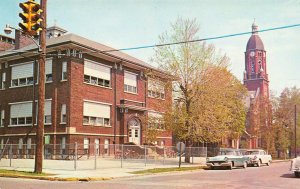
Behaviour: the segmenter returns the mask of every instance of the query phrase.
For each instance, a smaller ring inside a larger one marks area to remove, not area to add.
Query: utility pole
[[[295,105],[294,114],[295,112],[294,117],[294,122],[295,128],[294,129],[294,133],[295,137],[294,135],[295,139],[294,137],[295,140],[294,143],[294,147],[295,151],[294,149],[295,155],[295,159],[297,156],[297,105]]]
[[[45,91],[45,71],[46,49],[46,10],[47,0],[41,0],[40,4],[42,9],[41,16],[42,21],[41,22],[42,29],[40,32],[40,37],[39,39],[40,45],[38,61],[39,67],[38,89],[38,119],[37,124],[36,139],[36,143],[35,164],[35,168],[34,172],[37,173],[42,173],[43,163],[44,141],[44,113]]]

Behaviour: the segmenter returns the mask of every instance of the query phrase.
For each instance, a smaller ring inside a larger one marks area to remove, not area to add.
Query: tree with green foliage
[[[238,81],[228,69],[229,59],[224,55],[217,54],[213,45],[206,44],[205,42],[188,42],[175,45],[156,47],[153,59],[159,66],[166,73],[174,76],[175,80],[172,87],[174,98],[174,104],[167,106],[168,110],[164,113],[164,120],[165,126],[171,130],[180,141],[184,141],[187,147],[191,147],[195,142],[219,142],[223,138],[239,138],[245,129],[245,107],[243,102],[243,98],[246,93],[244,86]],[[199,27],[195,20],[178,18],[174,24],[171,24],[171,30],[162,34],[159,38],[159,44],[187,41],[191,41],[199,39],[197,35],[199,31]],[[185,162],[190,162],[190,156],[186,152]]]
[[[273,104],[275,105],[274,110],[273,124],[274,126],[275,144],[276,150],[280,153],[286,153],[288,149],[293,151],[294,153],[295,132],[294,134],[295,128],[294,120],[295,118],[294,106],[297,105],[297,143],[298,149],[300,146],[300,131],[299,127],[300,123],[299,121],[300,109],[300,89],[294,87],[291,88],[286,88],[282,91],[280,96],[274,100]]]

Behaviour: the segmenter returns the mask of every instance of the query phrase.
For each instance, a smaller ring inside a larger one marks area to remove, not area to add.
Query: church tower
[[[246,129],[248,136],[248,148],[257,148],[266,147],[266,130],[269,129],[270,121],[270,109],[271,111],[269,100],[269,81],[267,71],[266,56],[266,52],[264,48],[264,44],[258,34],[258,27],[254,22],[252,25],[252,34],[248,41],[246,48],[245,57],[244,86],[248,89],[248,96],[246,99],[246,105],[248,108],[246,122]]]
[[[261,39],[258,34],[258,27],[254,22],[252,25],[252,34],[249,40],[248,41],[245,54],[245,63],[244,80],[244,84],[248,90],[249,91],[254,91],[259,92],[259,94],[267,99],[269,99],[269,81],[267,72],[266,57],[266,52],[264,48],[264,45]]]

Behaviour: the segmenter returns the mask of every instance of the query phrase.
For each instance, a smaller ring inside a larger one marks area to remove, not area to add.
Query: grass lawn
[[[177,168],[179,167],[169,168],[158,168],[150,169],[139,171],[130,172],[133,174],[149,174],[158,173],[169,172],[180,171],[184,171],[199,170],[205,168],[205,166],[199,166],[197,167],[185,167]]]
[[[4,175],[17,176],[35,176],[39,177],[40,176],[49,176],[52,174],[48,174],[44,173],[38,174],[33,172],[27,171],[22,171],[10,170],[0,169],[0,175]]]

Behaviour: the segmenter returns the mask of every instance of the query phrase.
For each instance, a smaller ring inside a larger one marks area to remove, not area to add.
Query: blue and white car
[[[234,167],[241,167],[245,168],[247,167],[247,163],[249,160],[249,158],[242,155],[242,153],[237,149],[223,148],[225,149],[220,149],[220,150],[217,156],[213,157],[208,157],[206,161],[206,165],[211,169],[216,169],[214,168],[222,167],[227,168],[231,170]]]

